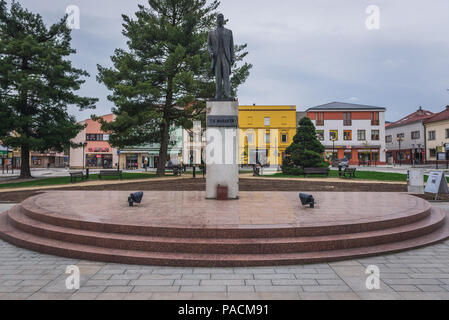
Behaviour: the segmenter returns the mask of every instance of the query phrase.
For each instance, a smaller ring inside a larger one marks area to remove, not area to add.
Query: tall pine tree
[[[191,127],[193,118],[204,114],[206,98],[214,97],[215,89],[214,79],[210,67],[210,56],[206,49],[207,32],[215,26],[215,11],[219,5],[219,1],[213,1],[209,4],[204,0],[148,0],[149,7],[139,5],[135,20],[123,14],[123,34],[127,39],[128,50],[116,49],[112,58],[113,68],[99,67],[98,81],[105,84],[112,93],[108,98],[116,105],[112,112],[116,115],[115,121],[108,123],[102,122],[102,129],[111,132],[110,141],[113,146],[120,148],[147,143],[160,143],[160,148],[157,175],[164,176],[169,144],[170,130],[175,126]],[[236,94],[236,88],[248,78],[251,65],[242,61],[246,55],[246,45],[236,46],[236,64],[233,69],[233,76],[231,80],[233,94]]]
[[[299,121],[299,126],[297,130],[297,134],[294,136],[292,144],[286,149],[286,156],[283,161],[282,170],[284,174],[298,175],[302,174],[304,168],[315,167],[324,167],[328,166],[324,161],[322,155],[325,149],[318,139],[317,136],[315,127],[311,120],[306,116]]]
[[[31,150],[38,151],[44,151],[48,150],[63,151],[82,128],[66,110],[69,105],[77,106],[81,109],[94,108],[96,99],[77,96],[76,92],[84,81],[80,77],[89,76],[87,72],[73,67],[71,62],[64,58],[77,52],[70,47],[71,31],[66,25],[66,17],[47,28],[39,14],[34,14],[23,8],[18,2],[13,1],[8,12],[6,0],[0,0],[0,139],[7,146],[21,149],[21,178],[30,178],[29,154]]]

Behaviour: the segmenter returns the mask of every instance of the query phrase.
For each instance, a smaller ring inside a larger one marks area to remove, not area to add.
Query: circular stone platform
[[[53,191],[27,199],[20,205],[0,216],[0,237],[19,246],[42,252],[76,258],[125,263],[182,266],[245,266],[280,265],[331,261],[403,250],[430,244],[449,237],[449,226],[444,212],[431,206],[427,201],[410,195],[397,193],[350,193],[312,192],[317,204],[314,209],[301,206],[297,192],[241,192],[239,200],[224,201],[206,200],[204,192],[145,192],[142,204],[128,208],[127,198],[130,192],[114,191]]]

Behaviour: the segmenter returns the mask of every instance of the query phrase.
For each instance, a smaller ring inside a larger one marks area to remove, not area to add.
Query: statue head
[[[217,24],[220,28],[221,27],[224,25],[224,15],[220,13],[220,14],[217,15]]]

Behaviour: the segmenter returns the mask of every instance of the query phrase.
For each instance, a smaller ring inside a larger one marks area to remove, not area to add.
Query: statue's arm
[[[235,57],[234,46],[233,34],[231,30],[230,48],[231,58],[231,64],[233,65],[235,61]]]

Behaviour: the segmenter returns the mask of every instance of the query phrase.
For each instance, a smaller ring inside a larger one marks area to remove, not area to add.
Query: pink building
[[[70,148],[70,168],[93,168],[108,169],[117,168],[118,158],[117,149],[111,147],[109,143],[109,134],[101,130],[101,125],[99,122],[88,119],[79,123],[82,124],[86,124],[86,128],[81,131],[71,142],[85,144],[85,147],[74,148]],[[114,118],[114,114],[109,114],[101,117],[107,122],[111,122]]]

